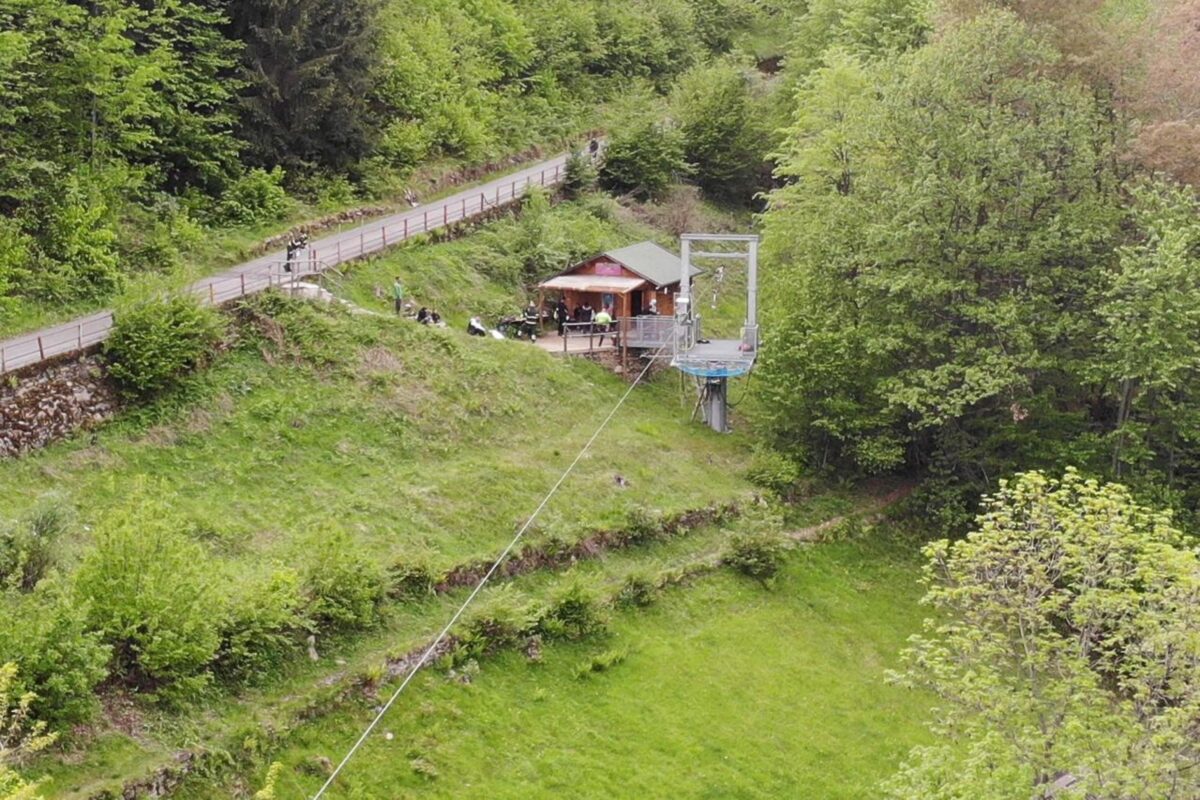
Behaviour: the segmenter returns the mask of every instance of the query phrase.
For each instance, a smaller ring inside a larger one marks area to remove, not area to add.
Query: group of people
[[[416,317],[416,321],[421,324],[441,327],[443,325],[441,317],[435,309],[429,309],[425,307],[421,307],[418,312]]]
[[[599,345],[603,345],[605,338],[610,337],[616,342],[617,337],[614,331],[615,320],[611,306],[604,306],[597,312],[586,299],[572,311],[563,297],[556,302],[551,314],[560,336],[566,336],[568,323],[576,323],[583,330],[589,333],[599,334]],[[505,338],[503,331],[507,325],[508,335],[536,341],[542,325],[542,310],[531,300],[519,314],[501,321],[499,329],[489,329],[479,316],[471,316],[466,329],[469,335],[481,337]],[[397,317],[411,312],[411,304],[405,304],[405,288],[398,275],[393,282],[392,293]],[[421,324],[445,327],[441,317],[437,310],[422,306],[416,314],[416,321]],[[653,298],[650,302],[648,314],[657,315],[657,303]]]
[[[395,276],[392,288],[392,296],[394,303],[395,315],[402,316],[411,312],[412,304],[405,304],[405,288],[400,277]],[[417,322],[426,325],[443,327],[444,324],[440,315],[437,310],[422,306],[417,312],[415,318]]]
[[[611,333],[614,322],[614,318],[611,307],[606,306],[596,311],[586,299],[571,312],[565,300],[560,298],[554,307],[553,316],[559,336],[566,336],[568,323],[574,323],[587,332],[600,333],[599,345],[603,344],[605,336]]]

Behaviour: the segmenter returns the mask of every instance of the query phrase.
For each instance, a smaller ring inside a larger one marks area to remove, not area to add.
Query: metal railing
[[[675,322],[674,317],[648,316],[624,317],[618,319],[618,329],[621,336],[621,340],[627,347],[638,348],[659,348],[670,344],[674,335]]]
[[[510,181],[499,181],[480,190],[469,190],[388,222],[367,224],[353,230],[327,236],[313,243],[301,258],[293,262],[293,272],[287,272],[282,261],[265,260],[254,261],[218,276],[202,280],[188,288],[207,302],[218,305],[309,275],[380,252],[416,237],[476,217],[520,200],[534,186],[555,186],[565,178],[565,158],[561,156],[548,162],[540,171],[529,171]],[[112,330],[114,319],[112,310],[105,310],[73,321],[0,342],[0,375],[60,356],[78,352],[103,342]]]
[[[696,315],[684,324],[676,324],[672,326],[674,346],[674,355],[677,357],[693,349],[698,341],[702,340],[701,323],[701,315]]]
[[[758,352],[759,346],[759,325],[745,325],[742,330],[742,343],[741,350],[747,353],[754,354]]]
[[[599,324],[592,322],[570,322],[563,325],[562,341],[564,354],[569,352],[569,342],[573,339],[577,340],[586,338],[588,342],[587,351],[576,351],[579,352],[592,352],[602,345],[605,338],[610,339],[614,346],[619,342],[619,331],[615,323]]]

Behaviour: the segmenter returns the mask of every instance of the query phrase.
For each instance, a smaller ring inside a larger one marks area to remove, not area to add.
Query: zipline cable
[[[646,376],[665,347],[659,349],[623,395],[541,502],[493,563],[489,569],[435,639],[411,668],[402,682],[314,796],[311,800],[320,800],[381,721],[418,672],[427,662],[457,622],[500,567],[536,519],[590,449],[638,385]]]

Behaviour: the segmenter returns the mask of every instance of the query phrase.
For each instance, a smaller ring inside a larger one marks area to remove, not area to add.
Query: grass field
[[[361,315],[279,299],[266,301],[252,313],[271,313],[243,326],[228,352],[174,394],[105,426],[21,459],[0,462],[0,518],[18,518],[49,492],[75,511],[59,564],[67,574],[92,544],[91,532],[106,516],[128,504],[131,486],[141,481],[166,500],[189,536],[204,546],[208,568],[222,585],[235,587],[279,566],[304,564],[311,543],[330,530],[345,531],[357,550],[384,564],[419,558],[437,570],[494,556],[629,387],[620,378],[592,363],[554,358],[525,343],[472,339],[461,330],[431,329],[387,315]],[[688,423],[689,405],[671,374],[639,387],[544,514],[534,535],[582,536],[594,528],[620,528],[633,513],[690,509],[745,497],[751,488],[743,477],[748,457],[745,442]],[[133,730],[105,719],[85,739],[72,741],[66,762],[37,769],[52,772],[51,797],[85,797],[168,760],[174,748],[214,743],[284,696],[307,696],[334,668],[327,662],[309,666],[299,652],[292,670],[237,697],[216,693],[183,712],[136,706]],[[366,659],[429,634],[445,616],[444,605],[393,608],[382,630],[321,645],[341,660]],[[442,263],[480,249],[467,240],[402,253],[401,258]],[[598,227],[598,246],[612,246],[642,232],[611,224]],[[432,291],[416,270],[405,275],[415,291]],[[486,273],[474,273],[484,291],[503,292]],[[555,219],[579,213],[564,207]]]
[[[128,503],[131,485],[146,482],[205,551],[207,570],[231,590],[282,566],[301,566],[328,531],[344,531],[356,550],[385,565],[418,559],[438,570],[495,556],[628,387],[624,381],[591,362],[556,359],[525,343],[472,339],[459,329],[430,329],[387,314],[364,315],[268,296],[246,310],[229,350],[177,392],[103,428],[19,460],[0,462],[0,518],[20,516],[46,491],[58,495],[76,514],[59,566],[67,573],[92,545],[91,530]],[[515,796],[536,779],[542,795],[612,796],[627,787],[634,796],[774,796],[809,784],[830,797],[850,797],[888,772],[914,739],[924,701],[882,686],[881,671],[916,625],[914,569],[904,547],[873,543],[836,545],[798,555],[774,592],[721,574],[673,591],[650,612],[616,614],[611,636],[585,644],[552,645],[539,668],[510,655],[486,661],[477,683],[465,689],[432,672],[418,680],[422,705],[398,715],[395,742],[409,742],[398,761],[390,750],[367,751],[370,779],[355,796]],[[247,685],[215,688],[185,707],[163,708],[107,694],[102,718],[30,771],[47,777],[45,796],[73,800],[97,797],[172,762],[180,749],[232,754],[186,789],[197,797],[235,797],[257,780],[264,750],[282,750],[289,767],[318,751],[333,757],[362,719],[335,698],[359,677],[430,639],[464,596],[462,591],[416,602],[391,601],[377,626],[351,636],[322,630],[315,663],[298,652],[275,672]],[[571,541],[595,529],[620,529],[638,515],[746,501],[754,490],[744,477],[751,454],[743,435],[721,436],[687,420],[693,399],[668,372],[639,387],[541,517],[531,539],[555,535]],[[436,299],[451,318],[469,314],[479,298],[519,298],[523,254],[566,239],[596,251],[660,234],[594,202],[556,207],[535,224],[508,219],[451,244],[403,249],[351,272],[343,289],[364,307],[377,307],[371,284],[400,271],[413,294]],[[613,584],[631,573],[715,562],[728,532],[711,526],[677,539],[606,554],[562,574],[531,574],[513,582],[520,591],[543,598],[564,580],[583,578]],[[818,495],[788,516],[799,527],[862,508],[872,499],[847,491]],[[610,648],[629,652],[624,664],[587,682],[574,678],[577,663]],[[314,777],[288,768],[277,797],[302,796]],[[740,312],[731,291],[717,310],[732,321]],[[494,750],[510,754],[495,769]]]
[[[651,609],[617,614],[608,637],[585,644],[550,646],[539,665],[513,653],[486,662],[470,686],[448,678],[444,671],[431,671],[415,681],[330,795],[339,798],[516,798],[521,797],[866,798],[912,746],[926,740],[921,726],[929,704],[927,697],[886,685],[883,678],[907,636],[920,625],[913,544],[888,542],[885,534],[871,540],[822,545],[796,554],[772,591],[725,571],[670,592]],[[277,757],[285,766],[277,791],[280,797],[310,796],[322,780],[302,768],[318,755],[337,760],[369,720],[362,711],[335,715],[298,732],[291,747]],[[578,666],[606,650],[627,653],[624,662],[603,673],[577,678]],[[229,788],[192,786],[183,797],[218,799]]]

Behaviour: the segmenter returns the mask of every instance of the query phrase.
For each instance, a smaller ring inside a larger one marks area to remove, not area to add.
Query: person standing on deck
[[[569,310],[564,298],[560,298],[555,306],[554,315],[557,326],[558,334],[561,338],[565,333],[565,327],[569,318]]]
[[[396,316],[403,314],[403,308],[404,288],[400,278],[397,276],[394,281],[392,292],[394,301]]]
[[[603,346],[605,334],[610,332],[613,318],[609,312],[607,306],[594,316],[595,330],[601,334],[599,340],[599,346]]]

